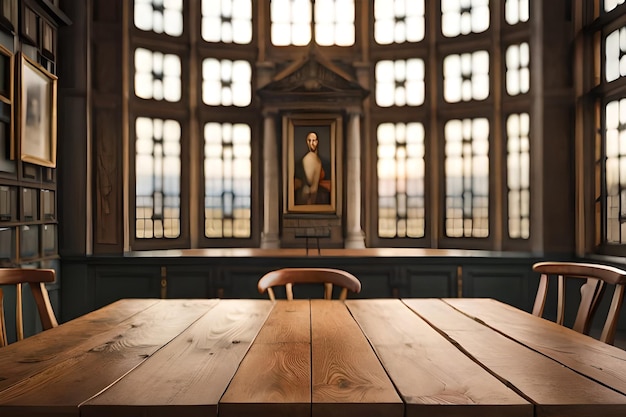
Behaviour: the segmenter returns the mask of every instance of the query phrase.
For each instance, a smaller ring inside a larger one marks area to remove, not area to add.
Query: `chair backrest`
[[[565,311],[565,298],[566,290],[565,279],[569,277],[586,279],[580,289],[581,297],[575,320],[572,328],[580,333],[589,334],[592,321],[602,297],[607,283],[615,286],[614,293],[600,337],[601,341],[610,344],[614,343],[615,332],[623,300],[626,281],[626,271],[607,265],[572,262],[540,262],[533,265],[533,270],[541,275],[532,314],[542,317],[548,291],[548,283],[549,277],[558,277],[557,315],[556,322],[563,326]]]
[[[37,306],[43,330],[47,330],[54,327],[59,326],[51,305],[45,283],[55,281],[55,271],[52,269],[0,268],[0,285],[16,285],[16,310],[15,314],[16,320],[17,341],[24,339],[22,300],[22,287],[24,283],[28,283]],[[0,347],[8,344],[7,332],[5,322],[3,290],[0,287]]]
[[[258,282],[258,289],[260,293],[268,292],[271,301],[275,301],[275,296],[272,287],[285,285],[286,295],[288,300],[293,300],[293,284],[317,283],[324,284],[324,299],[332,299],[333,284],[342,288],[339,298],[341,300],[346,300],[349,291],[359,293],[361,289],[361,283],[355,276],[343,270],[327,268],[285,268],[267,272]]]

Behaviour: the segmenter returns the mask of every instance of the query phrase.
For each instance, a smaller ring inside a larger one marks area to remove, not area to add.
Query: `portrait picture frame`
[[[339,197],[341,193],[342,160],[341,155],[342,131],[342,116],[337,114],[313,114],[303,113],[283,116],[283,176],[284,180],[283,189],[284,213],[315,213],[319,214],[328,213],[338,214],[339,204]],[[309,151],[307,143],[307,135],[311,132],[315,132],[317,137],[317,152],[322,168],[322,173],[319,180],[315,198],[313,200],[302,197],[304,188],[303,171],[303,158]]]
[[[57,77],[20,52],[19,61],[19,105],[18,109],[19,131],[19,154],[22,161],[52,168],[56,167],[57,141]]]

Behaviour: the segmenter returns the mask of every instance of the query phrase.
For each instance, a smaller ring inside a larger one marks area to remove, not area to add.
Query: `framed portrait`
[[[24,55],[20,53],[19,90],[19,108],[18,112],[20,149],[20,160],[48,167],[56,167],[57,123],[57,77],[50,73],[42,67]]]
[[[338,196],[340,196],[341,172],[341,153],[342,121],[341,116],[329,114],[300,114],[283,117],[283,137],[284,207],[286,213],[338,213]]]

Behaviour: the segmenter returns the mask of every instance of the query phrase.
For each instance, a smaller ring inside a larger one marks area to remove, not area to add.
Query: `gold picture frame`
[[[334,114],[308,114],[303,114],[283,116],[283,149],[284,195],[284,212],[289,213],[338,213],[338,196],[340,196],[341,178],[341,156],[342,116]],[[307,179],[303,179],[304,168],[303,161],[305,156],[311,152],[307,143],[307,135],[312,132],[316,133],[317,139],[316,158],[321,164],[321,172],[313,198],[309,192],[307,197],[303,197]]]
[[[18,110],[19,130],[19,154],[22,161],[53,168],[56,167],[57,141],[57,77],[20,52],[19,60],[20,64],[18,89],[19,93],[19,106]]]

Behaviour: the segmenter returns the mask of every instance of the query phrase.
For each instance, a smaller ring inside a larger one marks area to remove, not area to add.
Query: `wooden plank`
[[[384,300],[347,300],[346,304],[374,348],[383,365],[403,398],[406,409],[406,417],[419,416],[441,417],[455,415],[472,417],[533,416],[533,405],[510,389],[482,368],[416,315],[399,300],[388,299]]]
[[[217,300],[161,300],[150,307],[140,312],[100,335],[94,336],[57,358],[44,370],[14,384],[0,393],[0,413],[3,417],[33,415],[79,415],[79,405],[113,383],[152,355],[205,313],[217,304]],[[63,325],[70,328],[69,332],[80,332],[84,327],[80,325],[74,327],[73,322],[69,322]],[[27,346],[32,343],[29,339],[17,343]]]
[[[626,396],[602,385],[578,373],[543,355],[528,348],[459,312],[441,300],[429,299],[409,299],[403,301],[418,314],[475,360],[526,398],[535,404],[535,416],[540,417],[554,417],[567,415],[569,417],[587,417],[591,415],[610,417],[623,417],[626,413]]]
[[[388,417],[404,415],[404,405],[393,385],[361,330],[348,311],[343,301],[329,300],[311,300],[312,368],[312,416],[317,417],[383,416]]]
[[[573,331],[565,327],[492,299],[445,299],[447,303],[473,318],[480,321],[529,347],[550,357],[566,366],[603,383],[626,395],[626,351]]]
[[[310,304],[308,300],[297,300],[289,301],[281,300],[276,302],[275,306],[267,320],[241,364],[230,385],[219,403],[219,417],[276,416],[310,416],[311,400]]]
[[[94,336],[100,336],[136,314],[152,306],[160,301],[153,299],[141,299],[131,300],[121,300],[54,328],[37,334],[19,343],[14,343],[0,350],[0,392],[18,382],[54,365],[76,351],[85,350],[81,345]]]
[[[171,415],[173,406],[177,417],[198,416],[217,416],[217,404],[236,371],[241,361],[273,306],[268,300],[221,300],[219,304],[146,361],[105,391],[81,406],[81,417],[120,417],[141,415],[145,417]]]

